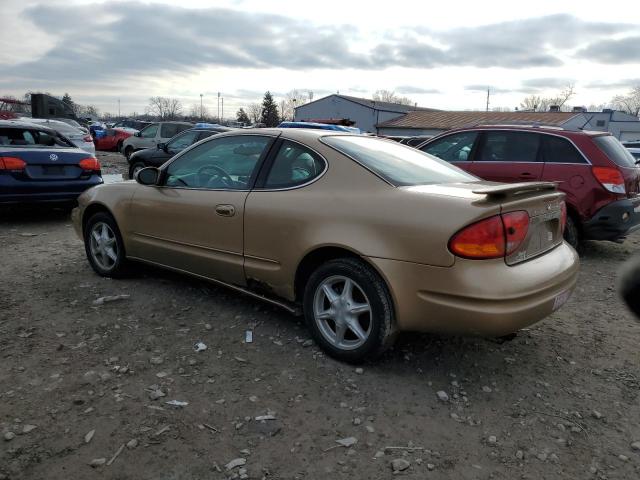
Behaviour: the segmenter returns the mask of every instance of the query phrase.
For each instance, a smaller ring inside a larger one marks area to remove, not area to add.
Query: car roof
[[[223,136],[248,135],[283,136],[281,137],[303,142],[306,141],[314,141],[320,137],[331,136],[354,136],[363,137],[359,135],[349,132],[345,132],[329,130],[313,129],[279,128],[254,128],[250,129],[235,129],[228,132],[223,132],[213,138],[219,138]]]
[[[44,125],[37,124],[34,122],[23,120],[0,120],[0,127],[27,128],[32,128],[36,127],[44,130],[48,130],[53,132],[53,129]]]
[[[503,130],[525,131],[541,133],[548,133],[570,137],[576,135],[601,136],[612,135],[607,131],[595,131],[576,129],[567,129],[556,126],[530,124],[526,125],[516,124],[492,124],[488,125],[478,125],[447,130],[439,134],[431,140],[451,133],[465,131],[480,131]]]

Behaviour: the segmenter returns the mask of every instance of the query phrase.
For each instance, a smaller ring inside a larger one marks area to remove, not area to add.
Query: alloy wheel
[[[371,312],[371,305],[362,288],[350,278],[340,275],[336,275],[327,278],[320,283],[316,289],[314,297],[313,308],[314,319],[323,337],[334,347],[344,350],[352,350],[361,347],[368,339],[372,331]]]
[[[115,265],[118,259],[118,246],[115,233],[107,223],[103,222],[97,222],[92,226],[90,237],[90,250],[93,260],[99,267],[107,271],[112,269]]]

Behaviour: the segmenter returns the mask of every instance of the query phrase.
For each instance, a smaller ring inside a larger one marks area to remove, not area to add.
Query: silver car
[[[77,147],[91,154],[95,155],[95,147],[91,135],[63,121],[51,119],[27,118],[22,118],[21,120],[40,125],[44,125],[52,129],[69,140]]]

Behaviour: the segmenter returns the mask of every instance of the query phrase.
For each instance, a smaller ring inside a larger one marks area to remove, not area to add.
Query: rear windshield
[[[26,147],[67,148],[74,146],[55,132],[49,132],[35,128],[4,128],[0,127],[0,145],[8,147]]]
[[[477,178],[452,165],[424,152],[387,140],[382,140],[374,137],[352,136],[327,136],[322,138],[323,142],[355,160],[396,186],[408,186],[417,185],[477,181]]]
[[[636,162],[633,156],[616,138],[610,135],[603,136],[598,136],[593,139],[598,146],[607,156],[611,160],[619,166],[626,167],[634,167]]]

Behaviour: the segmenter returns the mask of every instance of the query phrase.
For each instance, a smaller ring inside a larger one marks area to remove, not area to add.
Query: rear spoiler
[[[557,186],[557,182],[522,182],[520,183],[504,184],[479,188],[471,191],[476,194],[483,194],[489,197],[496,197],[501,198],[511,196],[516,196],[522,194],[539,191],[549,191],[556,190]]]

